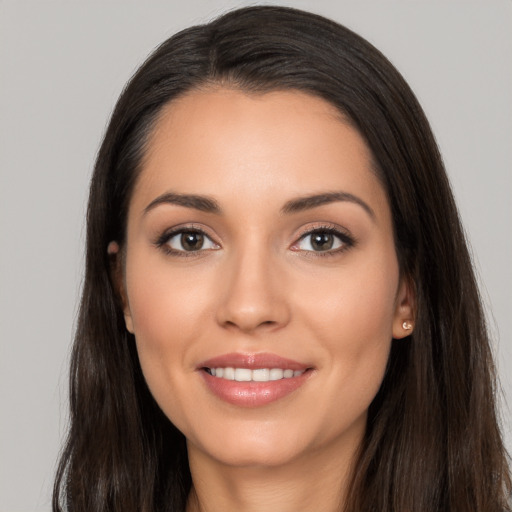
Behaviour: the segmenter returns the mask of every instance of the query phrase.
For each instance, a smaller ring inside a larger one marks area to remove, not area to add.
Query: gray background
[[[241,1],[190,0],[159,2],[0,1],[0,479],[0,512],[48,511],[54,467],[66,423],[67,364],[82,274],[86,191],[94,157],[112,107],[126,80],[154,47],[178,29],[207,20],[226,9],[249,4]],[[440,144],[472,247],[486,305],[492,309],[491,326],[495,339],[498,364],[505,395],[512,398],[512,209],[511,205],[512,181],[512,4],[511,0],[471,1],[358,1],[298,0],[280,3],[308,9],[333,18],[360,33],[382,50],[405,76],[423,104]],[[511,414],[503,407],[507,445],[512,449]]]

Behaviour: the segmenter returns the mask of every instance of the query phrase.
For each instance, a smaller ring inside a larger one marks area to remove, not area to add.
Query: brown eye
[[[294,244],[293,249],[307,252],[328,253],[335,253],[353,246],[355,241],[348,235],[339,231],[329,228],[327,229],[316,229],[304,234],[296,244]]]
[[[164,245],[176,253],[195,252],[206,250],[217,249],[218,245],[213,242],[205,233],[197,230],[183,230],[174,232],[170,235],[165,237],[160,243],[161,247]]]
[[[313,250],[318,251],[324,251],[332,249],[334,242],[334,236],[330,233],[321,232],[319,233],[314,233],[310,235],[311,239],[310,243]]]
[[[185,251],[196,251],[202,249],[204,242],[204,235],[198,232],[185,232],[181,234],[181,245]]]

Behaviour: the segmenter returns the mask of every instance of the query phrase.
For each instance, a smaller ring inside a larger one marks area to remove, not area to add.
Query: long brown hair
[[[53,511],[115,512],[183,511],[191,484],[184,437],[160,411],[144,382],[132,335],[127,332],[112,282],[107,247],[112,240],[124,243],[128,205],[150,132],[163,106],[187,91],[210,84],[226,84],[246,91],[299,90],[321,97],[337,107],[365,139],[373,155],[374,169],[386,189],[393,216],[395,241],[401,271],[415,286],[417,305],[414,334],[406,340],[394,340],[384,381],[370,408],[366,435],[355,464],[345,512],[493,512],[506,510],[511,484],[508,463],[498,424],[495,402],[496,380],[483,311],[463,231],[438,149],[423,111],[403,78],[382,54],[362,38],[342,26],[317,15],[283,7],[253,7],[232,11],[208,24],[186,29],[163,43],[138,70],[119,98],[98,155],[91,184],[87,221],[86,272],[71,364],[70,385],[71,425],[55,483]]]

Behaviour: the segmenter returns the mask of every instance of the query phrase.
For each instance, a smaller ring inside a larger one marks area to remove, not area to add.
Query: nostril
[[[268,293],[263,294],[261,287],[254,283],[252,287],[248,287],[250,283],[246,283],[246,286],[233,287],[226,292],[225,298],[219,303],[216,315],[217,322],[223,327],[229,329],[237,329],[246,332],[253,332],[259,329],[267,330],[286,325],[289,320],[289,309],[285,297],[275,294],[271,295]]]
[[[279,325],[279,322],[273,320],[257,321],[251,322],[250,319],[241,319],[238,321],[228,320],[224,322],[224,327],[229,329],[233,329],[240,330],[247,332],[253,332],[262,329],[264,330],[273,328]]]

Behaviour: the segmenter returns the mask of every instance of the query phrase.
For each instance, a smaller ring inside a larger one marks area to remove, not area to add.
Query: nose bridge
[[[262,327],[276,327],[284,325],[288,321],[289,311],[286,302],[286,295],[283,289],[277,259],[270,249],[270,244],[262,242],[261,237],[254,234],[228,256],[223,274],[224,291],[223,300],[219,307],[219,322],[225,326],[235,326],[241,330],[249,332]]]

